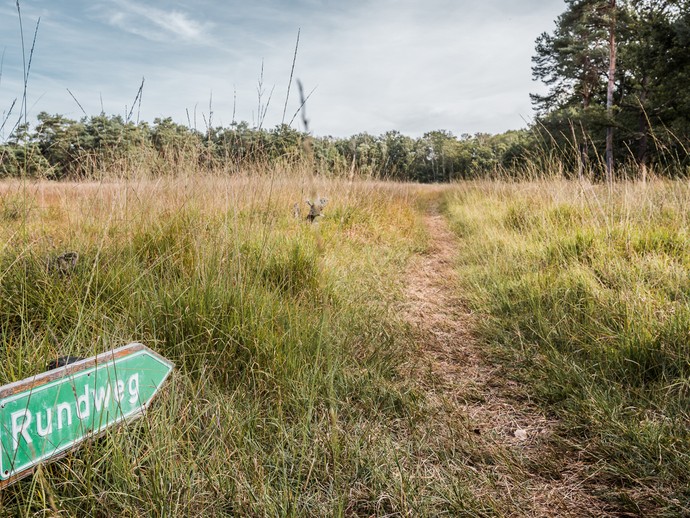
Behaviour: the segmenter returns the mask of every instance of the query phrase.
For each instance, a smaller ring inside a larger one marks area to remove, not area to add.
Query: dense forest
[[[648,176],[684,176],[690,173],[690,0],[566,0],[565,10],[555,22],[555,29],[537,37],[532,71],[534,79],[548,85],[547,95],[531,95],[537,115],[528,128],[495,135],[482,134],[457,136],[439,129],[415,139],[393,130],[378,136],[363,133],[346,138],[315,137],[284,124],[269,130],[242,122],[199,130],[167,118],[135,123],[130,117],[99,115],[76,120],[41,112],[35,125],[19,120],[0,149],[0,176],[24,176],[56,179],[97,177],[105,171],[136,169],[155,175],[170,174],[182,166],[231,172],[250,163],[290,163],[309,158],[321,172],[337,175],[355,171],[359,174],[402,180],[433,182],[493,176],[524,178],[545,175],[560,175],[601,180]],[[3,127],[11,123],[11,108],[4,118]]]

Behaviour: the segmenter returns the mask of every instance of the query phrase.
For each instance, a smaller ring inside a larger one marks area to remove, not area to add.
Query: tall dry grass
[[[458,266],[463,287],[475,310],[484,314],[482,334],[494,352],[510,363],[512,372],[542,404],[546,411],[561,418],[563,447],[590,463],[590,481],[604,488],[601,496],[622,513],[675,517],[690,513],[690,470],[690,394],[688,382],[690,374],[690,230],[688,212],[690,188],[686,182],[621,183],[608,186],[554,180],[519,183],[483,182],[461,184],[447,197],[446,210],[455,231],[462,238]]]
[[[488,513],[499,504],[468,489],[476,477],[455,454],[464,424],[443,424],[444,436],[429,436],[429,415],[423,392],[401,373],[415,351],[397,311],[406,259],[426,246],[416,202],[417,186],[382,183],[335,181],[298,172],[293,174],[198,176],[72,183],[13,181],[0,183],[0,343],[5,359],[0,364],[0,380],[5,384],[43,371],[48,361],[64,354],[89,356],[134,340],[142,341],[176,363],[176,370],[143,419],[114,429],[0,493],[0,515],[151,516],[286,516],[403,515],[432,516],[465,512]],[[293,216],[292,207],[314,192],[330,199],[324,214],[313,226]],[[47,260],[69,249],[80,253],[76,269],[64,275],[45,267]]]

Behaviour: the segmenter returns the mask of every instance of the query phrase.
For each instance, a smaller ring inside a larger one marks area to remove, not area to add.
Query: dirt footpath
[[[557,424],[546,417],[531,403],[518,384],[508,379],[502,366],[492,361],[472,334],[479,316],[469,313],[458,292],[457,273],[454,263],[456,251],[462,244],[449,228],[437,207],[432,207],[425,219],[429,235],[429,251],[413,260],[408,273],[405,315],[412,328],[419,351],[419,361],[411,369],[426,393],[439,418],[463,422],[469,432],[465,435],[466,447],[473,451],[468,457],[468,468],[482,473],[473,492],[478,498],[501,504],[497,507],[510,516],[533,516],[546,517],[569,516],[608,516],[605,505],[594,496],[596,488],[585,476],[584,465],[564,452],[555,450],[553,432]]]

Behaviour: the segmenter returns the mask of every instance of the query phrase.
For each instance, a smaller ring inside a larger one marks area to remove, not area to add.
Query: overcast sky
[[[536,37],[543,31],[553,31],[555,18],[565,9],[564,0],[248,0],[147,1],[125,0],[22,0],[21,7],[27,56],[38,17],[40,21],[28,86],[28,112],[31,120],[41,111],[60,113],[76,119],[84,115],[66,89],[70,89],[87,114],[123,114],[130,109],[143,76],[145,80],[140,117],[145,120],[168,116],[183,124],[189,120],[203,130],[212,98],[213,125],[229,125],[234,118],[256,124],[259,107],[258,84],[263,63],[263,105],[269,102],[263,126],[271,128],[282,121],[297,31],[302,29],[294,74],[312,94],[306,106],[312,132],[318,135],[346,136],[361,132],[377,134],[393,129],[414,137],[439,128],[456,133],[497,132],[524,127],[533,114],[528,93],[545,91],[543,86],[531,80],[531,58]],[[4,53],[0,90],[0,113],[7,112],[14,98],[22,96],[22,54],[16,0],[0,0],[0,53]],[[292,85],[285,119],[289,123],[299,106],[297,88]]]

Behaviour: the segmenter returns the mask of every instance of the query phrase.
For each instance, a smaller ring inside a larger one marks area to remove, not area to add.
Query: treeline
[[[481,177],[497,170],[510,167],[524,151],[529,135],[527,131],[514,131],[495,136],[482,134],[457,137],[446,131],[432,131],[417,139],[392,131],[376,136],[363,133],[348,138],[312,137],[285,124],[269,130],[252,128],[245,122],[210,129],[202,132],[174,122],[170,118],[154,120],[153,124],[128,122],[119,116],[100,115],[76,121],[57,115],[40,113],[35,126],[21,125],[0,149],[0,175],[5,177],[26,176],[54,179],[99,177],[115,171],[138,170],[152,176],[171,174],[181,170],[236,171],[251,165],[283,163],[287,165],[312,160],[316,169],[325,174],[342,175],[352,172],[373,177],[426,182],[440,182],[463,178]]]
[[[100,115],[76,121],[61,116],[41,113],[32,129],[22,124],[0,148],[0,177],[22,177],[54,179],[81,179],[136,175],[153,177],[206,171],[232,174],[248,167],[281,164],[287,166],[308,161],[322,174],[337,176],[352,174],[405,181],[436,182],[493,177],[523,178],[550,175],[576,175],[578,154],[567,133],[551,131],[541,119],[532,128],[495,135],[481,134],[456,136],[446,131],[433,131],[415,139],[392,130],[378,136],[362,133],[346,138],[312,137],[286,125],[270,129],[252,128],[245,122],[201,132],[167,119],[155,119],[153,124],[128,122],[119,116]],[[649,160],[659,174],[668,176],[689,174],[687,144],[665,129],[656,133],[649,146]],[[630,144],[620,137],[616,144],[621,157],[630,152]],[[597,142],[591,138],[590,157],[597,157]],[[635,163],[635,157],[629,155],[625,160],[628,165]],[[553,124],[558,114],[550,114],[547,122]],[[603,159],[589,165],[592,172]],[[626,174],[633,174],[635,169],[628,166]]]
[[[647,176],[649,171],[660,176],[690,176],[690,0],[565,0],[566,8],[552,33],[543,33],[537,40],[532,75],[550,87],[546,95],[531,95],[538,115],[527,129],[492,135],[483,134],[455,136],[447,131],[432,131],[417,139],[392,131],[376,136],[364,133],[345,138],[312,137],[284,124],[272,129],[254,128],[244,122],[199,131],[174,122],[169,118],[139,123],[104,114],[75,121],[59,115],[39,114],[36,125],[19,124],[0,148],[0,176],[23,176],[59,179],[138,174],[163,175],[202,170],[231,173],[251,165],[308,163],[326,175],[355,174],[421,182],[438,182],[493,176],[518,178],[557,175],[597,180]]]

